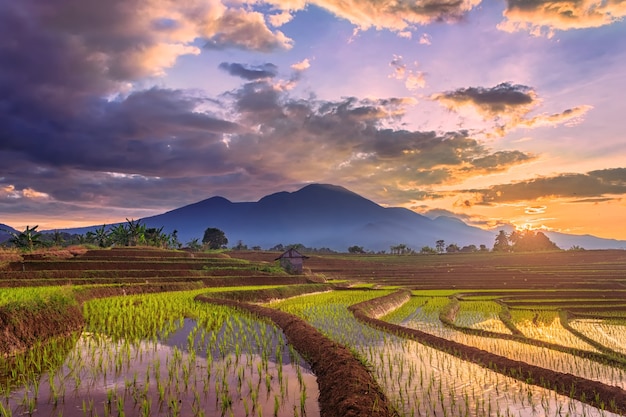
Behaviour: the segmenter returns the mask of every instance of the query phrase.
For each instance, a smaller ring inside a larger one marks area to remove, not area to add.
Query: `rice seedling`
[[[499,317],[502,306],[493,300],[476,300],[468,301],[462,300],[459,304],[459,309],[456,315],[455,323],[457,326],[506,334],[511,334],[511,330],[506,327]]]
[[[511,318],[515,325],[526,337],[557,344],[564,346],[598,352],[597,349],[580,339],[564,328],[561,324],[558,311],[553,310],[519,309],[510,309]]]
[[[254,412],[282,417],[291,416],[294,408],[301,407],[301,391],[317,392],[317,385],[305,362],[294,352],[288,351],[283,333],[274,326],[228,308],[195,302],[194,297],[202,291],[196,291],[117,297],[90,301],[83,306],[87,325],[84,333],[74,340],[74,345],[62,352],[55,344],[42,347],[49,355],[65,355],[53,361],[59,365],[51,369],[31,366],[27,354],[15,358],[11,379],[17,382],[5,392],[4,411],[7,415],[29,414],[56,415],[82,409],[84,415],[114,416],[135,415],[151,416],[212,414],[242,416]],[[308,399],[304,405],[307,415],[319,415],[319,407],[314,397]],[[265,384],[256,384],[256,380],[264,380]]]
[[[569,322],[569,325],[577,331],[605,346],[612,350],[626,354],[626,320],[619,318],[615,319],[579,318]]]
[[[601,382],[610,385],[626,388],[626,370],[586,358],[562,351],[553,350],[547,347],[536,346],[516,341],[468,334],[443,326],[439,320],[439,313],[433,308],[428,309],[424,308],[425,300],[421,297],[414,297],[401,308],[384,317],[385,320],[422,331],[496,354],[544,368],[552,369],[559,372],[568,373],[584,378]],[[445,306],[444,301],[439,297],[433,297],[437,299],[432,304],[438,307]],[[562,328],[563,332],[567,331]]]
[[[429,415],[464,416],[484,416],[501,415],[534,416],[543,404],[544,410],[569,409],[572,415],[582,415],[597,416],[610,414],[567,397],[555,394],[550,390],[527,384],[462,360],[448,354],[405,339],[370,328],[357,321],[347,309],[349,305],[389,293],[384,291],[343,291],[301,297],[297,300],[288,300],[274,303],[270,306],[301,316],[331,338],[352,348],[370,366],[377,380],[403,416]],[[428,309],[437,309],[418,299],[419,308],[429,314]],[[445,300],[432,303],[443,306]]]

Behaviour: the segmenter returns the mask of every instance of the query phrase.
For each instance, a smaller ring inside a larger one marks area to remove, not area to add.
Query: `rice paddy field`
[[[69,257],[23,256],[0,264],[0,417],[9,416],[360,416],[626,416],[626,251],[566,251],[540,254],[352,255],[311,256],[305,263],[305,275],[287,275],[273,263],[278,253],[256,252],[192,253],[139,248],[92,250]],[[325,373],[346,367],[345,357],[329,350],[343,347],[371,377],[371,382],[348,377],[329,389]],[[302,343],[294,342],[294,320],[308,324],[315,333]],[[330,351],[320,359],[312,354],[317,346]],[[293,319],[275,320],[273,312]]]

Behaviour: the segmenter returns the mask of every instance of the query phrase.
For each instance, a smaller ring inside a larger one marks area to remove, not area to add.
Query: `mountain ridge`
[[[404,244],[418,252],[424,246],[435,247],[437,240],[444,240],[446,245],[454,243],[460,247],[471,245],[493,247],[498,230],[485,230],[467,224],[455,217],[442,216],[432,219],[402,207],[384,207],[343,187],[330,184],[310,184],[294,192],[283,191],[267,195],[255,202],[233,202],[221,196],[215,196],[157,215],[138,219],[148,227],[162,228],[166,234],[177,230],[179,239],[183,244],[195,239],[201,240],[205,229],[213,226],[224,231],[231,247],[241,242],[249,247],[258,246],[265,249],[281,244],[286,245],[299,243],[308,247],[325,248],[346,252],[348,247],[356,245],[372,251],[390,250],[390,246]],[[588,249],[626,249],[626,241],[600,238],[587,235],[571,235],[555,232],[543,232],[563,250],[576,246]],[[60,230],[71,233],[85,233],[103,225]]]

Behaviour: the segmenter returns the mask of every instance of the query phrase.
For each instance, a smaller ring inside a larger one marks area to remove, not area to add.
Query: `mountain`
[[[14,233],[18,233],[18,231],[14,229],[7,225],[0,223],[0,243],[2,243],[8,241],[11,237],[12,236],[8,233],[10,232]]]
[[[194,238],[201,238],[206,227],[216,227],[224,231],[232,245],[240,241],[249,246],[272,247],[280,243],[285,244],[301,243],[308,247],[325,247],[345,252],[349,246],[357,245],[369,250],[389,250],[391,245],[404,244],[417,250],[424,246],[434,247],[436,241],[442,239],[447,242],[463,246],[471,244],[492,246],[495,237],[493,233],[469,226],[459,220],[451,218],[440,218],[433,220],[404,208],[385,208],[342,187],[325,184],[311,184],[295,192],[281,192],[269,195],[256,202],[233,203],[223,197],[215,197],[159,215],[141,219],[149,227],[164,227],[164,231],[178,230],[180,242],[186,242]]]
[[[609,248],[614,249],[626,249],[626,241],[621,240],[600,238],[590,235],[573,235],[556,232],[549,232],[547,231],[543,233],[558,246],[563,249],[568,249],[577,246],[588,250],[599,249],[605,249]]]
[[[342,187],[328,184],[312,184],[294,192],[280,192],[266,196],[255,202],[232,202],[222,197],[214,197],[158,215],[140,219],[146,226],[160,228],[167,234],[177,229],[180,242],[186,243],[195,238],[201,240],[205,229],[213,226],[224,231],[229,241],[229,246],[235,246],[240,240],[249,247],[258,246],[265,249],[281,244],[286,245],[300,243],[308,247],[325,248],[346,252],[348,247],[356,245],[372,251],[389,250],[392,245],[405,244],[418,251],[425,246],[435,247],[437,240],[444,240],[446,245],[454,243],[460,246],[485,244],[489,249],[493,246],[498,230],[489,231],[470,226],[455,217],[443,216],[431,219],[404,208],[393,207],[385,208],[361,196]],[[603,239],[591,236],[580,236],[549,232],[544,233],[562,249],[578,246],[588,249],[626,248],[626,241]],[[102,225],[76,229],[69,229],[64,232],[83,234]]]

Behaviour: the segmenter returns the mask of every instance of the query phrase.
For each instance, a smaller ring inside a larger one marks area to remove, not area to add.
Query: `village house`
[[[291,248],[286,251],[276,258],[280,263],[281,267],[291,274],[303,274],[303,265],[304,259],[308,259],[309,257],[301,254],[295,249]]]

